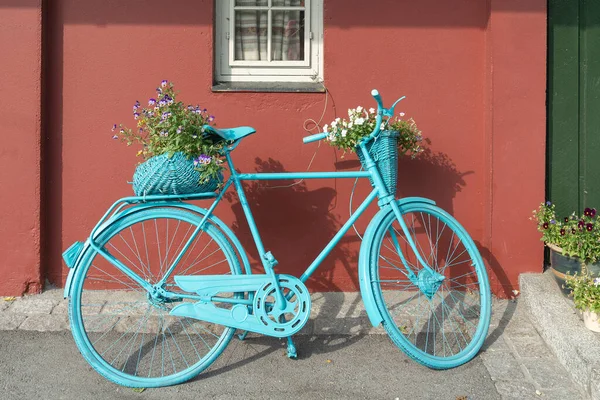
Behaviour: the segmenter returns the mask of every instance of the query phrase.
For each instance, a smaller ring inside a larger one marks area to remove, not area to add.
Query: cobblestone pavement
[[[518,302],[508,301],[495,301],[493,305],[493,316],[489,334],[480,356],[498,393],[504,399],[588,399],[587,395],[578,388],[570,379],[567,372],[544,342],[530,321],[526,307]],[[62,298],[62,290],[54,289],[39,295],[16,298],[0,298],[0,330],[39,331],[43,332],[68,330],[68,302]],[[369,324],[357,294],[319,293],[314,295],[314,313],[318,320],[313,318],[302,333],[315,335],[334,334],[356,335],[371,334],[382,334],[383,330],[379,328],[372,328]]]

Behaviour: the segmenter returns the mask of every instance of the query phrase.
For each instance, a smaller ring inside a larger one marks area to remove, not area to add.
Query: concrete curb
[[[520,275],[521,298],[529,308],[531,320],[542,337],[568,372],[572,380],[582,387],[593,399],[600,399],[600,334],[592,332],[585,328],[577,311],[571,302],[563,296],[557,284],[549,272],[542,274],[524,274]]]

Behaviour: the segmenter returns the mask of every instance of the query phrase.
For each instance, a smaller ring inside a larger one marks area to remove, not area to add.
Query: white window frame
[[[252,61],[234,60],[235,44],[234,34],[235,30],[234,9],[234,0],[215,0],[215,77],[217,82],[323,82],[323,0],[305,0],[305,19],[305,60],[299,61]],[[279,7],[271,7],[271,10],[277,10]],[[237,7],[238,10],[246,7]],[[263,7],[266,11],[269,7]]]

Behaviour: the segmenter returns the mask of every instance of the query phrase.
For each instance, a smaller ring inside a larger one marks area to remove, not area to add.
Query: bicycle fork
[[[416,273],[412,270],[401,249],[398,240],[395,229],[390,227],[389,232],[396,250],[400,257],[402,262],[406,269],[406,275],[409,280],[422,291],[427,298],[432,299],[445,278],[428,265],[417,248],[417,246],[404,220],[399,206],[395,200],[394,194],[388,192],[387,188],[364,142],[358,144],[365,160],[365,167],[371,174],[374,186],[379,191],[379,205],[383,207],[387,205],[391,207],[411,249],[416,256],[417,260],[423,267]]]

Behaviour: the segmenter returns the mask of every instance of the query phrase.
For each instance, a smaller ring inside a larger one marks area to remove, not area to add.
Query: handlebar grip
[[[372,95],[375,99],[380,109],[382,110],[384,109],[382,100],[381,96],[377,90],[375,89],[373,89],[371,93]]]
[[[311,135],[303,138],[303,143],[309,143],[321,140],[327,137],[329,135],[326,133],[319,133],[317,134]]]

